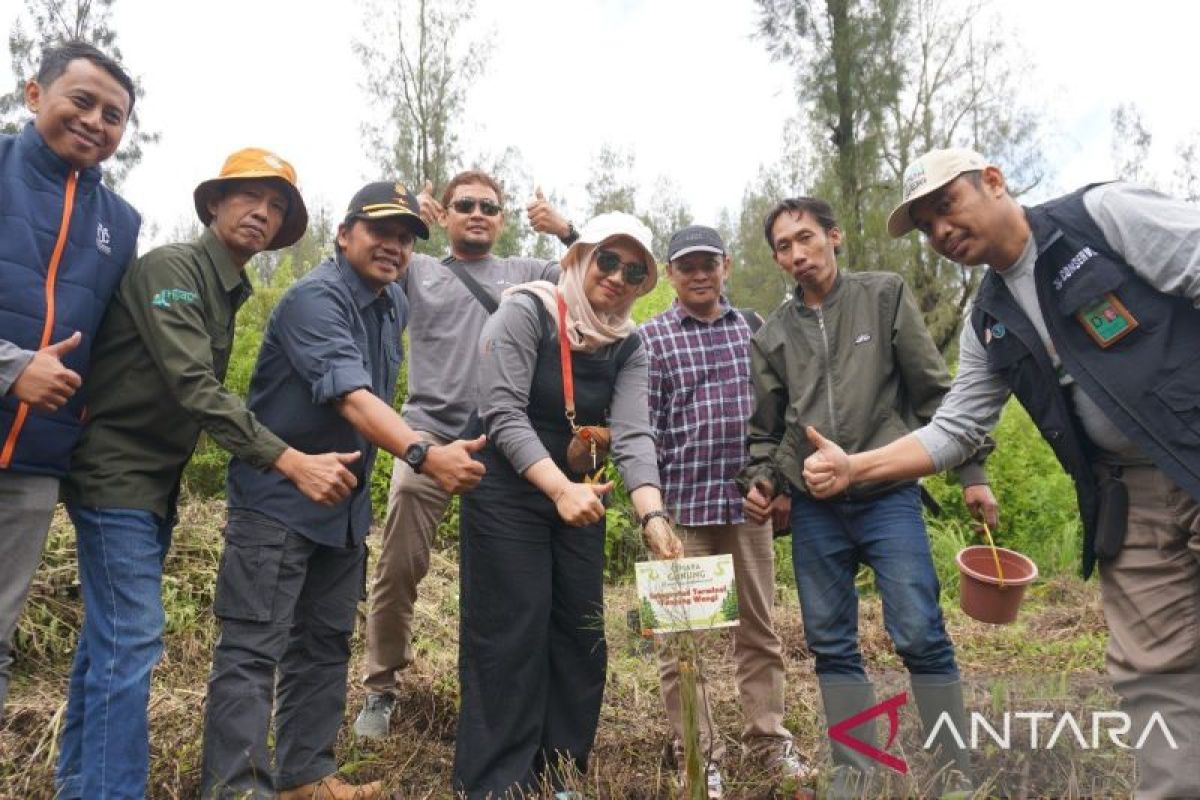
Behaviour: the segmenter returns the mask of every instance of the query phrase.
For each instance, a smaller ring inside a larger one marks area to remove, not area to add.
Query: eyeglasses
[[[618,254],[609,250],[599,250],[596,255],[596,264],[603,275],[610,275],[620,269],[625,283],[631,286],[637,286],[644,282],[648,275],[648,268],[644,262],[622,262]]]
[[[465,197],[453,201],[450,205],[453,210],[461,214],[470,214],[474,212],[477,205],[484,216],[493,217],[501,213],[502,207],[498,204],[490,200]]]

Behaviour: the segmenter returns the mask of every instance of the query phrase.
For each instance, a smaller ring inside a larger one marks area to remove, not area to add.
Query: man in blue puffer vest
[[[0,713],[2,717],[12,659],[10,641],[40,557],[59,490],[59,479],[65,474],[85,416],[84,390],[93,339],[109,300],[128,264],[135,258],[140,216],[127,202],[102,184],[99,164],[112,155],[120,143],[134,104],[134,85],[128,74],[113,60],[85,42],[69,42],[46,50],[37,75],[25,86],[25,101],[34,118],[18,135],[0,135]]]

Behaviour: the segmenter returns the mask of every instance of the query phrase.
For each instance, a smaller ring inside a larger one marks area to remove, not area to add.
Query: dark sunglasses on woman
[[[596,264],[603,275],[610,275],[620,269],[625,283],[631,286],[637,286],[644,282],[648,275],[648,269],[644,262],[622,262],[616,252],[602,249],[596,253]]]
[[[500,205],[490,200],[466,197],[455,200],[450,204],[452,209],[461,214],[469,214],[473,213],[477,205],[484,216],[492,217],[501,213],[502,209]]]

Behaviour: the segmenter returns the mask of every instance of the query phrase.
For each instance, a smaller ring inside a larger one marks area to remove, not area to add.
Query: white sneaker
[[[389,694],[369,693],[367,697],[362,710],[355,721],[353,729],[357,737],[364,739],[384,739],[389,732],[390,718],[395,706],[395,698]]]
[[[723,782],[723,778],[717,764],[709,762],[705,769],[705,783],[708,800],[722,800],[724,791]],[[682,790],[686,785],[686,779],[682,768],[677,775],[677,779],[678,787]]]

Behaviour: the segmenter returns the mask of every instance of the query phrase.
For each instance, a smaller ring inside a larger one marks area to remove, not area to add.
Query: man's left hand
[[[421,474],[426,475],[436,482],[443,490],[453,494],[457,494],[474,488],[481,480],[485,472],[483,464],[472,458],[472,454],[482,449],[486,442],[486,436],[481,436],[474,440],[457,440],[445,445],[430,447],[421,468]]]
[[[445,213],[443,205],[433,197],[433,187],[431,182],[427,179],[421,191],[417,196],[420,216],[427,226],[432,227],[435,223],[440,221]]]
[[[999,525],[999,508],[998,503],[988,484],[978,484],[963,488],[963,501],[973,518],[987,524],[990,529],[995,530]]]

